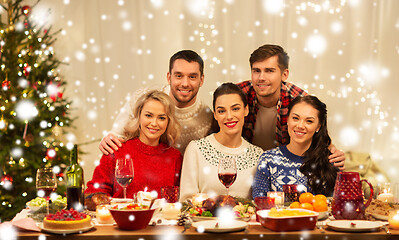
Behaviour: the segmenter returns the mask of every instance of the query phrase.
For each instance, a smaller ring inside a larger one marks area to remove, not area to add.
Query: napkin
[[[41,230],[36,224],[36,222],[31,218],[25,218],[23,219],[13,220],[10,222],[5,222],[0,225],[0,228],[6,227],[4,228],[10,227],[10,225],[15,227],[20,230],[40,232]]]

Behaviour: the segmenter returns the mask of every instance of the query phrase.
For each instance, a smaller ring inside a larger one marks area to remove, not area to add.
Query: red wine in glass
[[[123,187],[127,187],[132,181],[133,180],[133,176],[132,176],[126,175],[128,176],[117,176],[116,179],[119,184]]]
[[[234,183],[237,176],[237,173],[221,173],[223,174],[218,174],[219,179],[223,185],[227,188],[228,188]]]
[[[50,198],[51,193],[55,192],[56,190],[56,188],[54,187],[38,187],[37,189],[38,193],[39,191],[43,191],[44,195],[45,198],[48,199]]]
[[[126,189],[128,185],[132,182],[134,175],[134,171],[133,162],[131,158],[127,156],[128,157],[122,158],[118,158],[116,161],[115,174],[115,178],[118,183],[122,186],[123,190],[124,197],[126,200]]]
[[[225,157],[219,159],[218,173],[218,177],[222,184],[226,187],[227,191],[227,195],[229,195],[229,187],[235,182],[237,175],[236,161],[234,157]]]

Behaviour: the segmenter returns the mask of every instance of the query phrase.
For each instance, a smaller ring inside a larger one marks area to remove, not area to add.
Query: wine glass
[[[126,200],[126,189],[128,185],[132,182],[134,175],[134,171],[133,162],[131,158],[125,157],[127,158],[118,158],[116,162],[115,175],[116,180],[123,188],[124,197]]]
[[[237,175],[237,171],[235,158],[227,158],[229,157],[223,158],[223,157],[219,159],[218,173],[218,177],[222,184],[226,187],[227,191],[227,195],[229,195],[229,187],[235,182]]]
[[[36,179],[36,183],[37,195],[40,197],[45,197],[46,201],[47,209],[47,214],[49,214],[49,203],[50,195],[55,191],[57,187],[57,183],[55,174],[52,168],[41,168],[37,170]]]

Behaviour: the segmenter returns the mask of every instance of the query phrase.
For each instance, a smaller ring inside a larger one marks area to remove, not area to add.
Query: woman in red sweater
[[[98,198],[98,194],[106,195],[117,198],[123,198],[123,189],[117,182],[115,178],[115,171],[116,159],[129,155],[133,159],[134,171],[134,177],[132,182],[127,188],[127,197],[132,198],[135,193],[143,190],[160,192],[161,187],[166,186],[179,185],[182,162],[182,157],[180,152],[176,149],[172,147],[179,135],[180,131],[180,127],[174,116],[174,111],[175,107],[168,95],[160,91],[150,91],[142,96],[138,99],[133,110],[134,116],[130,119],[129,123],[125,128],[125,134],[128,139],[114,154],[107,155],[103,155],[98,166],[95,168],[92,180],[87,183],[87,188],[85,191],[88,200],[94,195]]]

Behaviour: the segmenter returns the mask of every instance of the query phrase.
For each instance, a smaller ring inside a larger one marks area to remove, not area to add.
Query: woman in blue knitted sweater
[[[317,194],[332,195],[338,169],[328,162],[328,156],[332,153],[327,149],[331,142],[327,128],[327,114],[326,105],[314,96],[296,97],[291,103],[288,111],[288,131],[290,138],[290,143],[264,152],[260,157],[253,185],[253,198],[260,196],[267,196],[267,192],[272,191],[282,191],[282,186],[286,184],[297,184],[305,191]]]

